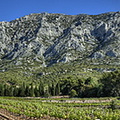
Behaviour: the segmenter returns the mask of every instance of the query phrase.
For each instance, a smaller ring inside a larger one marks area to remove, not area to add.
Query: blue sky
[[[32,13],[40,13],[44,12],[53,13],[61,13],[69,15],[73,15],[85,13],[86,14],[98,14],[108,12],[116,11],[120,11],[120,0],[0,0],[0,21],[10,21],[23,16],[28,15]]]

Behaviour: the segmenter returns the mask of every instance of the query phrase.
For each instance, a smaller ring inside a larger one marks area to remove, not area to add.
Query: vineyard
[[[67,98],[60,99],[46,98],[25,98],[7,97],[0,97],[0,109],[7,111],[9,111],[12,115],[16,116],[16,118],[13,119],[16,120],[18,115],[19,119],[21,115],[22,116],[21,119],[37,120],[42,120],[46,119],[53,120],[65,120],[63,119],[72,120],[120,120],[120,100],[117,100],[117,98],[108,98],[91,99]]]

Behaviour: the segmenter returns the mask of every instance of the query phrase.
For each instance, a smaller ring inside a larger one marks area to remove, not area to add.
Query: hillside
[[[0,66],[2,71],[12,68],[17,67],[17,68],[21,67],[26,67],[31,69],[34,68],[39,68],[49,66],[60,62],[65,63],[70,63],[74,61],[81,64],[86,61],[87,62],[95,65],[96,64],[120,65],[120,57],[120,12],[109,12],[111,13],[106,13],[98,15],[88,15],[84,14],[74,15],[52,14],[47,13],[35,14],[31,14],[17,19],[10,22],[0,22]]]
[[[45,97],[59,95],[72,95],[73,94],[78,97],[90,97],[113,96],[120,96],[119,90],[120,62],[120,12],[111,12],[98,15],[88,15],[84,14],[74,15],[52,14],[47,13],[35,14],[28,15],[17,19],[10,22],[0,22],[0,96],[19,96],[23,97],[28,96],[35,97],[43,96]]]

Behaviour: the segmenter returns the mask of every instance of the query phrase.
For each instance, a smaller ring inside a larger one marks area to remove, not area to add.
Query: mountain
[[[46,13],[36,14],[31,14],[15,20],[8,22],[0,22],[0,65],[1,69],[5,69],[5,67],[24,66],[30,66],[43,67],[52,65],[60,62],[65,63],[76,61],[81,64],[83,61],[87,61],[93,64],[108,64],[119,65],[120,63],[120,12],[110,12],[98,15],[89,15],[83,14],[75,15],[53,14]]]

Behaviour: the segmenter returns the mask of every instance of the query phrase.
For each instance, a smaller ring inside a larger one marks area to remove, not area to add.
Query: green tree
[[[107,97],[111,96],[115,96],[113,97],[118,96],[120,96],[120,72],[116,71],[114,72],[112,72],[104,74],[102,78],[100,80],[102,86],[102,90],[103,96],[109,96]]]
[[[2,84],[0,84],[0,96],[4,96],[4,85]]]
[[[60,82],[58,82],[56,86],[56,90],[54,91],[56,91],[56,95],[60,95]]]
[[[10,86],[9,91],[9,96],[13,96],[14,91],[14,87],[12,86]]]
[[[43,96],[44,94],[44,85],[41,81],[39,84],[39,89],[38,87],[39,92],[39,96]]]
[[[34,93],[35,93],[35,97],[39,97],[40,95],[38,87],[39,86],[35,86]]]
[[[45,85],[44,88],[44,97],[49,97],[50,95],[49,89],[49,85]]]
[[[54,96],[56,95],[56,86],[54,82],[52,82],[52,93],[51,91],[53,97]]]
[[[76,90],[72,89],[70,92],[70,96],[71,98],[77,96],[77,94]]]
[[[20,86],[18,90],[18,95],[16,96],[21,97],[25,97],[26,96],[25,93],[25,88],[24,90],[23,86]]]
[[[18,96],[23,97],[25,97],[27,95],[25,94],[26,86],[24,82],[23,83],[20,87],[19,85],[18,94]]]
[[[27,85],[25,90],[25,94],[26,96],[30,96],[30,87],[31,86]]]
[[[18,96],[18,89],[15,85],[13,92],[13,96]]]
[[[89,76],[85,81],[86,86],[87,85],[91,84],[92,80],[91,76],[90,78]]]
[[[10,92],[10,88],[9,90],[10,87],[8,85],[4,85],[4,94],[5,96],[9,96]]]
[[[34,97],[35,96],[34,91],[34,89],[33,82],[30,87],[30,97]]]

